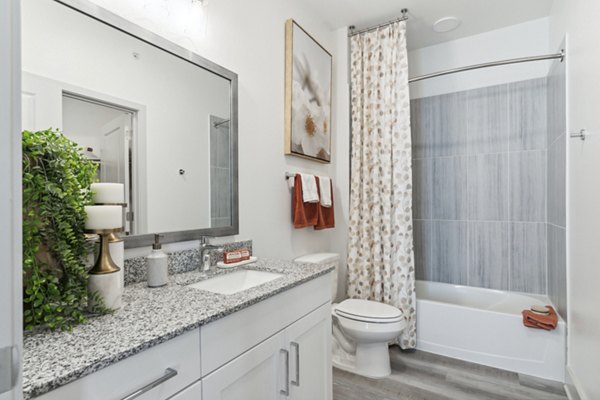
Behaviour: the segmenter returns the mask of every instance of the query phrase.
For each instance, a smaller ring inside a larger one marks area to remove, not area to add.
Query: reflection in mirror
[[[123,183],[125,188],[125,201],[127,205],[125,213],[125,234],[129,235],[141,231],[136,224],[141,223],[141,218],[136,219],[134,210],[139,208],[133,201],[130,189],[138,184],[133,178],[130,166],[130,160],[132,152],[131,139],[133,135],[133,121],[136,116],[135,111],[130,110],[96,100],[79,97],[75,94],[63,93],[62,102],[62,116],[63,122],[62,129],[66,136],[81,146],[86,156],[98,164],[98,182],[116,182]],[[143,213],[137,212],[140,217]]]
[[[222,227],[231,225],[231,205],[229,189],[231,185],[230,179],[231,175],[230,146],[230,120],[211,115],[210,120],[210,158],[211,174],[210,178],[211,206],[211,227]]]
[[[88,156],[98,163],[98,179],[102,182],[119,182],[125,184],[127,205],[125,227],[127,235],[141,235],[159,232],[173,232],[232,227],[237,213],[234,209],[234,168],[232,148],[235,136],[231,129],[232,109],[232,81],[221,72],[216,73],[121,31],[52,0],[23,2],[23,129],[34,130],[57,128],[83,148]]]

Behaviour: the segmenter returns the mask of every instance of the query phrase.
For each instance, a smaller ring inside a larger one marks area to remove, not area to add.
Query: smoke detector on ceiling
[[[448,32],[454,30],[459,27],[461,23],[460,19],[452,16],[447,16],[449,17],[444,17],[436,21],[433,25],[433,30],[438,33],[443,33]]]

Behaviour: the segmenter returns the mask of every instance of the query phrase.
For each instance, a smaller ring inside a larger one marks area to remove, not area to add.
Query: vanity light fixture
[[[451,16],[447,16],[439,19],[433,25],[433,30],[438,33],[445,33],[456,29],[461,25],[461,20],[456,17]]]
[[[184,16],[185,19],[183,33],[186,35],[198,38],[204,37],[206,33],[207,17],[207,10],[208,0],[191,0],[191,5],[190,5],[186,16]]]

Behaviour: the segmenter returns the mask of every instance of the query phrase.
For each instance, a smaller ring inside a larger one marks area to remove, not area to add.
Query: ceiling
[[[400,10],[404,8],[409,8],[408,41],[408,49],[414,49],[489,31],[543,17],[549,15],[553,0],[300,0],[307,4],[327,21],[333,30],[351,25],[355,25],[357,29],[374,25],[391,20],[401,15]],[[433,31],[432,26],[435,21],[446,16],[458,17],[462,22],[456,30],[445,33],[437,33]]]

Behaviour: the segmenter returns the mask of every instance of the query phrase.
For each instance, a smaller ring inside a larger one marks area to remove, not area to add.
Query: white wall
[[[346,27],[335,31],[336,48],[338,56],[334,61],[334,103],[333,107],[334,127],[333,147],[336,165],[334,178],[337,182],[336,199],[337,204],[336,217],[336,228],[337,232],[333,238],[331,245],[332,249],[342,255],[338,283],[338,296],[345,296],[345,292],[347,276],[347,266],[346,262],[350,200],[349,192],[350,188],[350,96],[349,73],[349,44]]]
[[[555,0],[550,17],[550,48],[557,47],[567,34],[567,88],[568,126],[571,133],[585,128],[592,134],[583,142],[573,138],[568,142],[567,163],[567,205],[568,265],[567,270],[568,292],[568,317],[569,325],[567,369],[582,399],[593,400],[600,398],[600,381],[597,376],[600,369],[600,298],[600,265],[599,229],[600,225],[600,186],[598,180],[600,168],[600,120],[597,115],[600,102],[600,53],[598,49],[600,2],[593,0]]]
[[[139,177],[138,182],[147,184],[147,225],[149,233],[191,229],[210,226],[210,220],[209,165],[209,115],[229,116],[229,82],[199,68],[50,0],[23,2],[23,70],[50,79],[142,105],[146,116],[145,142],[139,150],[146,153],[145,174]],[[186,170],[185,175],[178,175],[179,168]],[[48,124],[36,129],[48,129]],[[191,208],[199,211],[190,215]],[[140,56],[134,59],[133,53]]]
[[[19,14],[19,0],[0,0],[0,120],[0,275],[0,322],[0,348],[16,346],[20,354],[22,354],[22,268],[21,160],[20,95],[20,51],[18,46],[20,33]],[[18,400],[22,398],[22,367],[14,389],[0,394],[0,400]],[[3,375],[7,365],[2,365]]]
[[[548,17],[528,22],[423,48],[410,51],[408,55],[409,61],[409,75],[413,77],[449,69],[487,62],[549,53]],[[549,62],[534,62],[476,70],[439,77],[410,84],[411,98],[418,98],[432,96],[511,82],[543,77],[547,75]]]
[[[263,257],[290,258],[317,251],[335,251],[345,254],[348,193],[348,102],[346,74],[345,30],[332,33],[318,15],[300,2],[273,0],[243,1],[235,0],[210,0],[205,8],[206,18],[197,18],[199,26],[206,20],[209,24],[198,29],[203,35],[185,34],[183,26],[190,26],[189,18],[184,17],[177,9],[177,4],[188,4],[188,0],[171,0],[169,11],[154,5],[165,3],[157,0],[146,1],[146,7],[140,2],[125,2],[117,0],[93,0],[98,4],[147,28],[239,74],[239,166],[240,234],[236,239],[253,239],[256,255]],[[334,70],[332,145],[332,164],[321,164],[283,154],[284,120],[284,25],[287,18],[293,18],[333,54]],[[283,176],[286,171],[304,171],[333,177],[336,208],[336,228],[322,231],[308,229],[294,230],[291,224],[291,197]],[[145,249],[127,254],[143,254]]]

